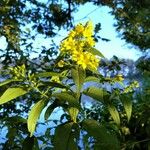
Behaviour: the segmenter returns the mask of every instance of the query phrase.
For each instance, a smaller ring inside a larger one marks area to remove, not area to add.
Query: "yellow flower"
[[[84,26],[82,24],[78,24],[75,28],[74,31],[77,33],[75,34],[82,35],[84,30]]]
[[[76,33],[73,29],[71,32],[70,30],[69,37],[70,37],[74,38],[76,34]]]
[[[97,58],[96,57],[95,55],[90,54],[90,60],[88,66],[89,70],[93,71],[91,70],[97,70],[97,69],[99,65],[99,61],[101,61]]]
[[[83,35],[86,37],[91,37],[93,34],[93,28],[94,30],[92,22],[90,21],[89,20],[85,26],[85,29]]]
[[[61,47],[60,50],[62,51],[66,51],[70,50],[75,47],[75,43],[74,39],[70,37],[70,38],[65,39],[61,44],[60,47]]]
[[[92,47],[95,45],[95,42],[93,37],[88,37],[87,40],[87,44]]]
[[[93,32],[93,27],[92,22],[87,22],[85,26],[81,24],[79,24],[71,31],[70,32],[67,38],[63,41],[62,42],[60,46],[60,50],[65,52],[69,54],[71,59],[77,64],[81,66],[83,69],[87,69],[86,68],[92,71],[97,69],[99,65],[99,59],[95,57],[97,56],[89,52],[87,52],[87,49],[89,49],[95,45],[95,42],[93,36],[92,38]]]

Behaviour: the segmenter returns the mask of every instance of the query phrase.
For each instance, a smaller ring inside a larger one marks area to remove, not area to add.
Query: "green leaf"
[[[70,107],[75,107],[79,108],[80,107],[79,102],[75,97],[74,95],[73,97],[73,93],[66,92],[62,92],[60,93],[56,93],[52,94],[52,96],[57,98],[62,101],[68,102]]]
[[[77,92],[80,93],[80,91],[83,85],[86,75],[85,70],[82,68],[78,66],[76,66],[76,68],[71,69],[71,73],[72,77],[77,89]]]
[[[41,150],[39,149],[39,145],[37,139],[38,138],[33,137],[35,136],[31,137],[28,136],[28,138],[27,136],[23,142],[23,146],[22,144],[23,148],[23,150]]]
[[[100,82],[99,78],[93,76],[89,76],[85,78],[85,82],[98,82],[99,83]]]
[[[6,80],[0,83],[0,87],[1,86],[11,83],[11,82],[20,81],[20,80],[13,79],[10,79]]]
[[[28,128],[29,133],[30,131],[30,136],[32,136],[35,130],[36,124],[39,117],[46,104],[45,100],[41,100],[39,101],[32,107],[30,112],[29,115],[27,122]]]
[[[49,117],[55,108],[53,105],[50,105],[46,110],[44,117],[46,121],[47,120],[48,120]]]
[[[22,117],[18,116],[14,116],[12,117],[8,117],[3,119],[3,121],[7,121],[13,124],[14,122],[14,124],[23,123],[27,123],[27,120]]]
[[[101,56],[99,57],[105,58],[103,54],[98,50],[96,48],[92,47],[92,48],[86,50],[89,52],[94,55]]]
[[[72,121],[76,123],[76,119],[79,112],[79,110],[77,108],[73,107],[69,107],[68,110],[68,112],[70,116]]]
[[[33,150],[34,144],[34,137],[29,137],[25,138],[25,140],[23,142],[23,150]]]
[[[119,114],[115,106],[111,105],[108,105],[108,109],[113,119],[117,125],[120,125],[120,119]]]
[[[104,102],[104,96],[108,95],[107,91],[103,90],[105,89],[94,87],[90,87],[82,92],[84,93],[84,94],[91,97],[96,100],[102,102]]]
[[[75,143],[74,139],[74,135],[72,134],[71,133],[69,138],[68,145],[68,150],[79,150],[77,144],[78,143]]]
[[[34,76],[39,77],[47,77],[58,76],[62,76],[61,73],[62,72],[42,72],[37,74]]]
[[[98,123],[97,121],[90,119],[85,119],[84,121],[83,119],[82,126],[83,130],[86,130],[88,133],[90,138],[90,136],[93,136],[96,140],[95,147],[96,147],[95,149],[97,150],[102,149],[106,150],[110,150],[110,146],[111,148],[111,150],[119,150],[119,144],[117,139],[115,135],[109,133],[107,129],[103,126]]]
[[[72,133],[72,128],[74,123],[72,122],[67,123],[69,122],[66,123],[61,125],[60,125],[56,128],[54,138],[54,150],[78,150],[77,145],[74,140],[74,137]]]
[[[14,144],[12,143],[16,142],[14,140],[17,134],[17,128],[11,127],[13,126],[8,126],[8,131],[6,135],[6,138],[9,139],[9,144],[12,145]]]
[[[70,87],[67,87],[67,86],[60,83],[53,82],[49,82],[45,81],[43,82],[42,82],[41,86],[40,84],[41,87],[46,85],[49,86],[60,88],[68,89]]]
[[[3,94],[0,98],[0,104],[3,104],[11,100],[23,95],[27,93],[29,91],[24,90],[23,88],[17,87],[15,88],[8,88]]]
[[[127,116],[128,121],[128,123],[131,117],[132,111],[132,102],[131,97],[127,96],[122,96],[121,99],[123,105]]]

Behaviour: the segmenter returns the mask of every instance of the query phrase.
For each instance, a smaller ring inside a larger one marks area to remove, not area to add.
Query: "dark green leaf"
[[[26,137],[24,141],[23,142],[23,150],[40,150],[39,147],[38,143],[37,138],[36,139],[33,135],[33,137]]]
[[[68,102],[70,107],[75,107],[79,108],[80,104],[79,106],[79,102],[75,97],[74,95],[73,97],[73,93],[66,92],[62,92],[60,93],[54,93],[52,96],[57,98],[62,101]]]
[[[72,133],[72,128],[74,123],[72,122],[68,123],[66,123],[58,126],[56,129],[54,139],[54,150],[77,150],[77,146],[75,142],[74,141],[74,137]]]
[[[34,142],[34,137],[29,137],[25,138],[25,140],[23,142],[23,150],[33,150]]]
[[[50,82],[44,81],[46,82],[42,82],[41,86],[40,84],[41,87],[46,85],[49,86],[55,87],[68,89],[68,87],[67,86],[60,83],[54,82]]]
[[[92,136],[96,139],[95,146],[96,148],[94,149],[99,150],[110,150],[111,147],[111,150],[119,150],[119,144],[117,139],[116,136],[113,135],[109,133],[105,127],[100,125],[99,124],[97,121],[91,119],[87,119],[83,121],[82,124],[82,128],[87,131],[90,136]]]
[[[55,108],[55,107],[52,106],[54,105],[50,105],[46,110],[44,117],[46,121],[47,120],[48,120],[49,117]]]
[[[22,117],[18,116],[12,116],[14,117],[5,118],[4,121],[7,121],[15,124],[20,123],[27,123],[27,120]]]

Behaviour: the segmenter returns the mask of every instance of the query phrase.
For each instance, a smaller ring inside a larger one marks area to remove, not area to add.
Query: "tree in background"
[[[120,141],[122,148],[130,149],[134,147],[136,149],[147,148],[149,140],[148,125],[148,119],[144,120],[144,129],[142,119],[136,119],[136,116],[146,119],[149,104],[144,101],[144,103],[137,103],[133,109],[133,117],[128,125],[131,114],[132,106],[131,104],[133,96],[126,98],[126,96],[124,94],[120,95],[123,89],[112,87],[114,83],[123,79],[115,70],[119,68],[120,61],[115,58],[110,64],[106,65],[111,72],[112,76],[102,76],[96,72],[92,73],[95,67],[90,64],[82,63],[83,59],[70,51],[67,55],[61,55],[56,59],[50,59],[57,54],[58,50],[55,44],[48,50],[45,46],[41,47],[42,55],[44,54],[46,59],[42,60],[40,64],[30,59],[30,53],[38,51],[32,47],[37,34],[46,37],[54,37],[59,29],[63,28],[70,29],[73,25],[73,18],[72,13],[77,10],[79,5],[90,1],[80,1],[76,0],[72,1],[67,0],[61,1],[50,1],[43,3],[36,1],[27,1],[3,0],[0,5],[1,17],[1,35],[5,37],[8,44],[6,50],[1,50],[2,67],[1,72],[4,82],[1,83],[1,101],[5,102],[16,98],[15,104],[13,101],[0,106],[2,110],[1,117],[1,121],[8,127],[7,140],[3,145],[4,149],[18,149],[23,147],[27,149],[38,147],[38,141],[48,142],[51,146],[55,145],[59,149],[66,146],[77,149],[79,134],[81,130],[89,132],[86,137],[89,148],[95,147],[95,149],[103,148],[108,149],[112,148],[117,149]],[[149,33],[148,29],[149,17],[146,17],[149,13],[148,9],[149,3],[148,1],[124,1],[115,1],[107,0],[99,1],[93,0],[92,3],[96,5],[106,5],[112,8],[112,14],[116,16],[117,22],[116,27],[126,41],[135,45],[145,52],[149,47]],[[55,135],[50,136],[50,129],[48,129],[44,136],[51,137],[48,141],[37,136],[30,137],[26,135],[34,133],[35,125],[38,117],[45,105],[49,106],[45,115],[46,119],[56,107],[63,107],[66,113],[61,117],[67,119],[67,122],[61,122],[61,126],[57,124]],[[100,116],[104,118],[101,126],[94,120],[85,120],[87,116],[75,119],[80,109],[78,101],[81,95],[86,95],[102,103],[104,113]],[[89,87],[83,91],[80,89],[83,83],[91,81],[110,84],[112,91],[105,89]],[[88,45],[88,57],[97,65],[97,60],[93,58],[91,54],[102,56],[99,52]],[[69,65],[73,62],[71,61],[64,67],[61,59],[68,60],[70,53],[76,66]],[[28,119],[28,124],[26,118],[22,118],[24,112],[28,113],[32,105],[34,105]],[[124,89],[132,94],[132,90],[138,83],[134,83]],[[65,78],[66,82],[71,79],[72,84],[58,83],[59,79],[62,82]],[[58,139],[63,136],[71,138],[68,142]],[[66,47],[63,49],[69,49],[65,38],[63,43]],[[68,38],[69,43],[74,43],[73,39]],[[50,104],[46,103],[52,95]],[[141,114],[137,113],[142,110],[146,110]],[[143,144],[142,147],[138,146],[139,142]],[[88,44],[92,43],[93,39],[90,39]],[[69,75],[64,71],[68,69]],[[139,120],[141,126],[137,127]],[[71,90],[76,86],[76,91]],[[97,26],[96,32],[101,26]],[[61,90],[61,94],[55,92]],[[85,72],[82,70],[89,67]],[[78,31],[83,30],[81,26]],[[125,97],[123,100],[118,98],[122,98],[124,95]],[[8,68],[10,65],[15,67]],[[106,126],[107,122],[110,125]],[[6,78],[10,80],[5,81]],[[141,137],[138,136],[142,133]],[[132,132],[136,130],[138,132]],[[131,130],[131,134],[128,133]]]

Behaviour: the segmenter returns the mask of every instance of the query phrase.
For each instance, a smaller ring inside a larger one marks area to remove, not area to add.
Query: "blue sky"
[[[123,39],[122,41],[120,37],[118,37],[118,33],[115,31],[115,27],[113,25],[115,22],[115,20],[111,14],[109,13],[110,9],[107,7],[93,6],[93,5],[89,3],[79,7],[79,11],[75,13],[74,14],[74,18],[75,24],[81,23],[85,23],[90,20],[95,24],[100,23],[101,23],[102,30],[100,31],[99,35],[104,38],[107,38],[111,40],[110,42],[105,42],[100,40],[96,45],[96,48],[100,50],[104,55],[107,58],[112,58],[113,55],[116,55],[117,57],[136,60],[142,55],[141,52],[132,47],[129,43],[128,45]],[[51,47],[50,46],[50,39],[45,39],[40,35],[38,36],[37,36],[35,41],[34,44],[35,49],[41,45],[43,45],[47,48]],[[67,32],[64,32],[64,30],[61,30],[59,33],[60,36],[57,36],[57,37],[53,39],[56,43],[59,43],[66,35],[67,37]],[[2,37],[1,39],[0,37],[0,41],[2,44],[0,46],[1,49],[5,49],[7,45],[7,44],[4,37]],[[35,54],[31,57],[36,57],[36,54]],[[43,1],[45,0],[41,0]]]

